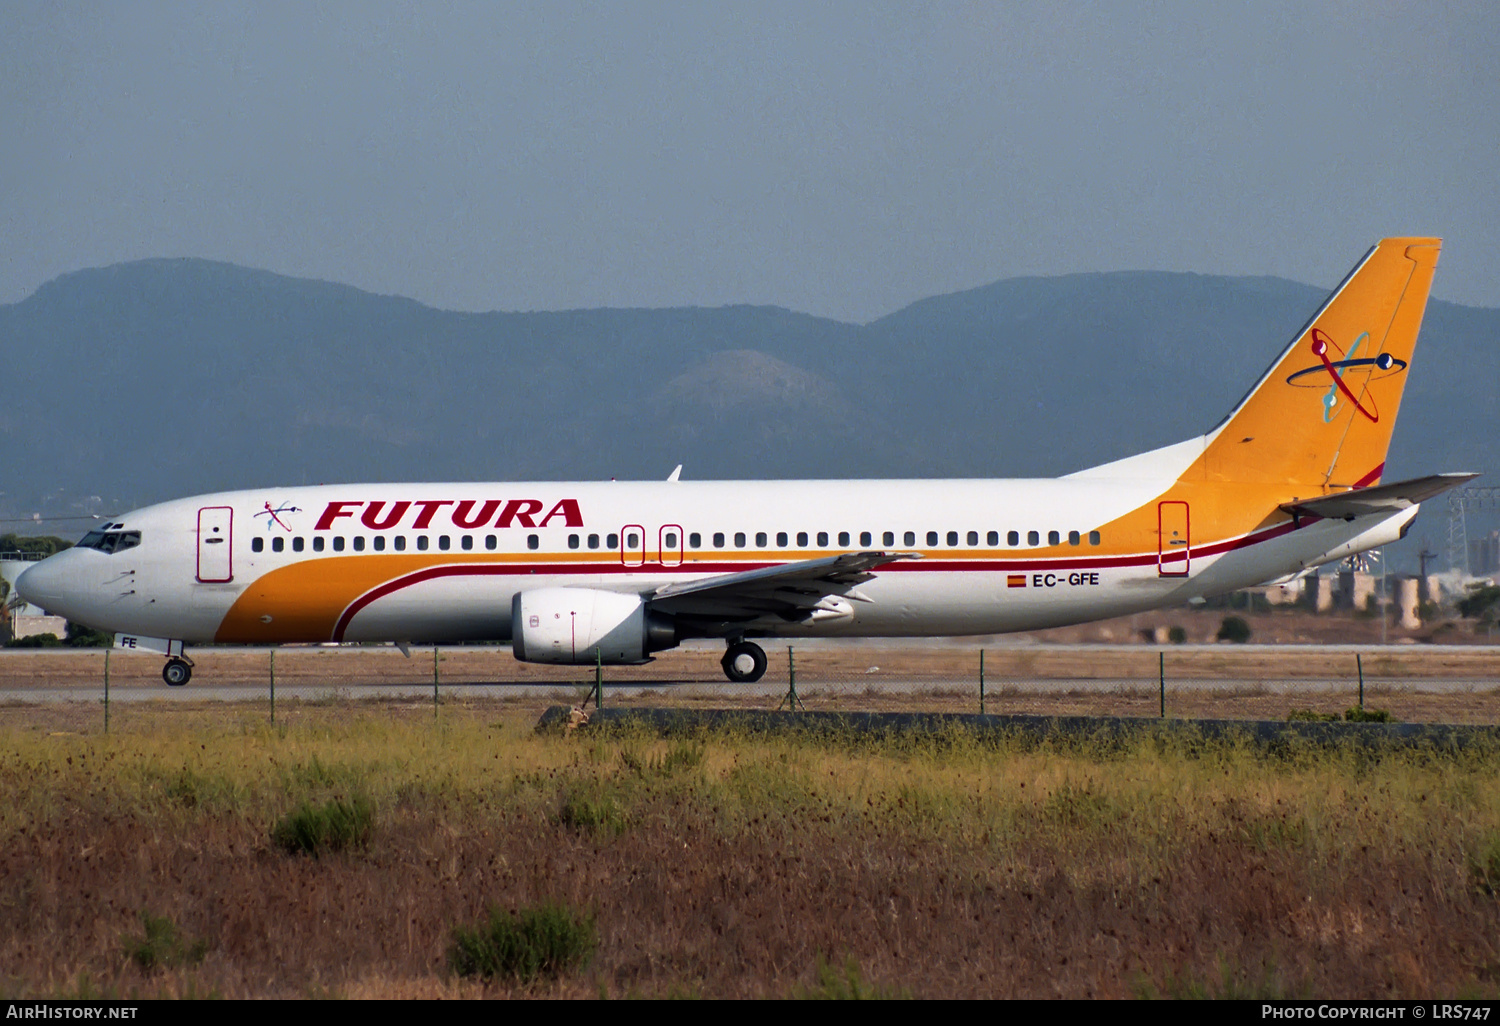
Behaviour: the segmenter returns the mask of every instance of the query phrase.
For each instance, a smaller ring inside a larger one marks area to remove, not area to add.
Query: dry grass
[[[711,736],[684,742],[641,736],[536,736],[523,719],[445,708],[439,721],[363,707],[332,721],[309,713],[289,726],[183,709],[145,729],[79,735],[0,727],[0,988],[7,997],[90,994],[359,997],[672,995],[783,996],[852,992],[926,997],[1178,994],[1420,997],[1500,993],[1500,906],[1488,877],[1500,837],[1498,753],[1308,751],[1274,758],[1234,745],[1146,742],[1133,746],[985,744],[968,735],[886,742]],[[598,949],[588,965],[530,985],[457,979],[446,967],[454,927],[542,905],[571,909],[597,924]],[[285,855],[271,841],[272,825],[291,808],[362,793],[379,812],[366,847],[315,859]],[[169,921],[180,936],[205,945],[202,958],[143,970],[130,953],[145,913]]]

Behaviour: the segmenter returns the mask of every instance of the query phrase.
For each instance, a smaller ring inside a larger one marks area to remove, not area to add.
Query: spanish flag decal
[[[1026,574],[1009,574],[1007,577],[1007,584],[1009,588],[1024,588],[1026,585]]]

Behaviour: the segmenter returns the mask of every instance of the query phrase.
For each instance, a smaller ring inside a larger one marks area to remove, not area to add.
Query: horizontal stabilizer
[[[1358,516],[1399,512],[1469,481],[1480,475],[1472,473],[1448,473],[1428,476],[1404,481],[1313,498],[1285,504],[1281,508],[1294,515],[1313,515],[1321,518],[1350,520]]]

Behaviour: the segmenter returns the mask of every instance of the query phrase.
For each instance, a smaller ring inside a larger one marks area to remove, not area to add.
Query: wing
[[[695,623],[707,633],[720,634],[719,624],[743,629],[757,621],[776,623],[823,621],[852,616],[850,601],[870,601],[858,591],[858,585],[874,578],[873,569],[900,560],[923,558],[919,552],[859,552],[771,566],[760,569],[664,585],[648,597],[652,608]]]
[[[1286,503],[1281,508],[1294,515],[1311,515],[1323,518],[1348,520],[1358,516],[1401,511],[1475,478],[1480,475],[1469,473],[1446,473]]]

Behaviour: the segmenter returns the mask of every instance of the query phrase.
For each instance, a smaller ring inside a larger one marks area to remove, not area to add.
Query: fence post
[[[1165,686],[1164,663],[1164,651],[1159,651],[1159,714],[1160,718],[1165,718]]]
[[[795,671],[794,650],[793,646],[788,646],[789,676],[789,691],[777,705],[778,710],[785,704],[789,704],[790,711],[796,712],[799,702],[795,686]]]
[[[594,699],[596,710],[602,709],[602,648],[596,645],[596,669],[595,680]]]
[[[1359,689],[1358,700],[1358,706],[1362,711],[1364,704],[1364,680],[1363,676],[1361,655],[1356,652],[1356,660],[1358,676],[1358,685]]]
[[[985,656],[984,649],[981,648],[979,652],[979,697],[980,715],[985,715]]]
[[[438,719],[439,691],[439,650],[438,645],[434,644],[433,653],[433,693],[434,719]]]
[[[275,724],[275,654],[276,650],[273,646],[270,651],[269,672],[269,691],[270,713],[270,722]]]
[[[110,649],[106,649],[104,655],[104,732],[109,733],[110,713]]]

